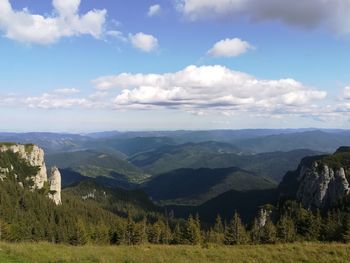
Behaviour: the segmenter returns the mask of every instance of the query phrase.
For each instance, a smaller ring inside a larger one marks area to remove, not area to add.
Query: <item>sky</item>
[[[157,0],[153,1],[127,0],[49,0],[45,1],[23,0],[0,0],[0,118],[2,123],[0,132],[41,131],[64,132],[84,132],[114,130],[236,129],[251,128],[350,128],[350,18],[350,0],[316,0],[300,1],[278,0]]]

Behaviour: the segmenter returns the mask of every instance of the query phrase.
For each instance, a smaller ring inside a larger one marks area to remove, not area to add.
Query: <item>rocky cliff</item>
[[[60,172],[57,167],[53,167],[51,170],[51,174],[49,178],[50,189],[49,194],[49,198],[50,198],[54,201],[56,205],[60,205],[61,203],[61,176]]]
[[[50,190],[49,197],[57,204],[61,204],[61,176],[57,168],[52,169],[51,175],[48,181],[47,170],[44,157],[44,151],[36,145],[28,144],[25,145],[12,143],[0,143],[0,153],[4,153],[8,151],[18,154],[20,158],[26,161],[30,166],[37,167],[37,171],[35,175],[30,177],[33,181],[32,189],[42,189],[45,185],[46,182],[48,182]],[[9,167],[0,167],[0,179],[4,179],[14,168],[15,164],[13,164]],[[18,181],[20,185],[23,185],[23,182]]]
[[[302,160],[297,170],[292,172],[287,173],[280,186],[281,197],[295,199],[303,204],[307,208],[316,208],[325,209],[337,204],[341,200],[349,196],[350,192],[349,178],[350,174],[350,149],[346,147],[340,147],[334,154],[321,156],[309,157]]]
[[[35,188],[39,189],[43,188],[44,184],[47,180],[47,171],[44,159],[44,151],[40,148],[38,146],[29,144],[25,145],[17,144],[6,143],[0,145],[0,152],[13,151],[11,152],[17,153],[19,154],[21,158],[27,160],[27,161],[31,166],[35,166],[39,168],[39,170],[35,177],[31,179],[33,179]]]

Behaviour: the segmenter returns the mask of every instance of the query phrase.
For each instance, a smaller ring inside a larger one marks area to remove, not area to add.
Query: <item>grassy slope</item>
[[[45,243],[10,244],[4,243],[0,243],[0,262],[16,262],[23,263],[35,262],[39,263],[44,262],[101,262],[105,263],[110,262],[139,262],[146,263],[150,262],[154,263],[161,262],[179,262],[183,263],[206,262],[347,262],[350,256],[350,245],[337,244],[304,243],[275,245],[239,246],[230,247],[220,246],[213,246],[209,245],[207,248],[184,246],[159,246],[147,245],[131,247],[95,246],[76,247],[60,245],[53,245]]]

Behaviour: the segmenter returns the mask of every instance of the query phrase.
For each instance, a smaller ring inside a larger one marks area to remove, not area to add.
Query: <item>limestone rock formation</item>
[[[12,144],[8,143],[0,146],[0,152],[11,151],[19,154],[21,158],[26,159],[30,165],[39,167],[39,170],[37,174],[33,179],[34,183],[34,188],[39,189],[43,188],[44,184],[47,180],[47,171],[44,159],[44,151],[40,148],[38,146],[29,144],[30,145]]]
[[[11,151],[15,153],[18,153],[20,158],[25,159],[31,166],[35,166],[39,168],[37,174],[32,178],[34,183],[32,190],[38,189],[42,189],[45,185],[46,182],[48,182],[49,188],[49,198],[53,200],[57,206],[58,205],[61,204],[61,175],[57,167],[53,167],[48,181],[47,170],[44,158],[44,151],[36,145],[29,144],[25,145],[12,143],[4,143],[0,145],[0,153],[2,152]],[[0,168],[0,180],[4,180],[8,175],[10,171],[8,168]],[[23,182],[18,183],[23,186]],[[17,178],[15,174],[16,180]],[[13,169],[13,167],[10,168]]]
[[[49,178],[50,188],[49,194],[49,198],[53,200],[56,205],[60,205],[61,203],[61,175],[57,167],[53,167],[51,170],[51,174]]]
[[[327,165],[315,161],[311,167],[303,167],[299,176],[300,183],[296,194],[297,200],[299,200],[305,207],[310,208],[312,207],[323,208],[333,205],[339,200],[349,194],[350,190],[348,181],[346,177],[344,168],[342,167],[337,169],[331,168]]]
[[[326,209],[337,204],[341,200],[350,195],[350,186],[349,182],[350,178],[350,147],[340,147],[334,154],[309,157],[304,158],[301,162],[297,170],[289,172],[286,174],[279,186],[280,197],[283,199],[295,199],[303,204],[304,207],[309,208],[313,208]]]

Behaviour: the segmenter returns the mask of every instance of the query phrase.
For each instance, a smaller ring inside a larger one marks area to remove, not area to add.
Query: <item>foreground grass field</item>
[[[199,262],[203,263],[208,262],[312,262],[350,262],[350,245],[338,244],[302,243],[281,245],[233,246],[235,247],[215,246],[210,246],[206,248],[187,246],[161,246],[147,245],[131,247],[123,246],[92,246],[76,247],[61,245],[54,245],[46,243],[30,243],[16,244],[0,243],[0,262],[27,263],[33,262],[37,263],[60,262],[82,262],[86,263],[95,262],[107,262],[144,263],[171,262],[190,263]]]

